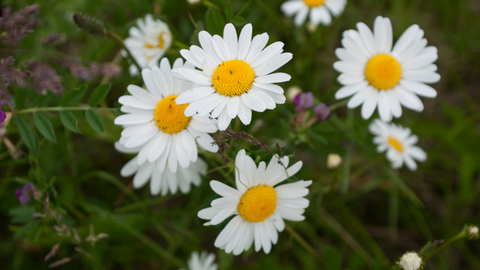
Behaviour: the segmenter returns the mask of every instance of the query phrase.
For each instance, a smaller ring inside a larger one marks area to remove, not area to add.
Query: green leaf
[[[341,270],[341,254],[335,247],[329,246],[323,250],[323,252],[325,260],[325,265],[327,270]]]
[[[66,111],[60,111],[60,118],[63,125],[68,129],[74,132],[79,133],[79,131],[77,127],[77,120],[73,114],[73,113]]]
[[[207,31],[211,34],[217,34],[221,35],[223,32],[223,30],[225,23],[224,19],[219,9],[217,8],[209,8],[206,13],[206,25]]]
[[[228,21],[231,21],[233,18],[233,10],[232,6],[231,1],[227,1],[225,4],[224,8],[225,14],[226,17]]]
[[[245,20],[244,18],[240,16],[237,16],[233,19],[232,23],[237,26],[244,25],[246,21]]]
[[[85,93],[87,89],[86,85],[83,85],[78,88],[75,88],[68,91],[64,94],[60,100],[60,106],[64,106],[71,105],[77,102],[82,98]]]
[[[33,112],[33,117],[34,123],[38,131],[46,138],[51,141],[55,141],[55,135],[53,127],[51,123],[48,118],[44,115],[38,112]]]
[[[55,94],[53,92],[49,91],[48,91],[46,95],[38,95],[38,96],[35,101],[35,103],[36,107],[40,107],[44,106],[52,99]]]
[[[89,100],[89,106],[92,107],[96,106],[102,102],[104,100],[108,93],[110,89],[111,85],[109,82],[108,84],[104,84],[97,87],[92,93]]]
[[[97,113],[92,110],[86,110],[85,112],[85,116],[88,123],[92,128],[93,129],[98,132],[103,132],[104,130],[103,123],[101,119]]]
[[[308,130],[310,131],[308,133],[315,139],[321,143],[325,144],[326,145],[328,144],[328,140],[323,136],[317,133],[312,130]]]
[[[35,209],[31,206],[26,205],[17,206],[17,207],[9,209],[9,213],[12,217],[11,222],[14,223],[24,223],[32,219],[33,219],[33,214],[35,213]]]
[[[14,97],[15,105],[16,109],[19,110],[24,108],[24,104],[27,97],[28,92],[24,89],[18,88],[15,92],[15,99]]]
[[[21,117],[17,116],[15,116],[15,121],[19,131],[21,137],[29,149],[33,149],[32,150],[36,148],[36,140],[34,135],[33,132],[28,124]]]

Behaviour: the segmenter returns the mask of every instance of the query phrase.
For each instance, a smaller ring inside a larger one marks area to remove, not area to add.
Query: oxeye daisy
[[[364,119],[368,119],[378,106],[380,118],[385,121],[391,121],[392,116],[399,118],[402,113],[401,105],[407,108],[417,111],[422,111],[424,107],[422,102],[417,95],[430,98],[436,97],[437,92],[425,83],[437,83],[440,79],[440,75],[436,73],[437,66],[432,63],[438,59],[437,48],[432,46],[426,47],[427,41],[424,37],[424,31],[417,25],[410,26],[402,35],[392,48],[392,28],[390,19],[378,16],[374,24],[374,33],[363,23],[356,24],[358,31],[348,30],[343,33],[342,43],[343,47],[336,50],[336,55],[342,61],[334,62],[334,68],[342,74],[338,77],[338,81],[345,86],[338,90],[335,97],[341,99],[353,95],[347,104],[348,108],[355,108],[363,103],[361,114]]]
[[[198,252],[193,252],[191,257],[188,261],[188,270],[218,270],[218,266],[215,262],[214,264],[215,256],[215,255],[211,253],[206,253],[208,252],[204,251],[199,255]],[[184,269],[179,269],[182,270],[186,270]]]
[[[312,25],[317,26],[320,24],[327,26],[331,24],[332,18],[331,14],[335,17],[339,16],[343,11],[347,3],[347,0],[289,0],[282,4],[281,7],[282,12],[287,16],[295,16],[294,21],[295,26],[299,27],[303,24],[309,15],[310,15],[309,21]]]
[[[276,244],[278,237],[277,231],[281,232],[285,229],[284,219],[294,221],[302,221],[306,217],[302,215],[309,204],[308,199],[302,198],[310,192],[307,188],[312,182],[311,180],[305,181],[304,180],[276,186],[299,171],[302,166],[301,160],[287,169],[289,161],[288,157],[279,158],[274,155],[267,167],[265,161],[259,164],[258,168],[252,159],[246,155],[245,150],[240,150],[237,155],[235,161],[236,171],[235,175],[236,181],[236,188],[230,187],[218,181],[212,180],[210,185],[214,191],[223,197],[212,201],[211,207],[201,210],[198,214],[199,218],[210,220],[204,225],[217,225],[229,217],[235,215],[229,222],[216,239],[214,245],[219,248],[224,249],[226,253],[232,253],[237,255],[246,250],[254,243],[256,252],[263,248],[265,254],[270,252],[272,244]],[[279,160],[283,165],[279,164]]]
[[[206,174],[207,166],[206,162],[199,158],[194,162],[191,162],[187,168],[179,166],[176,172],[172,172],[168,166],[161,171],[160,168],[164,166],[160,160],[152,162],[147,161],[140,165],[138,163],[138,155],[126,163],[119,173],[124,177],[129,177],[134,175],[133,182],[133,187],[138,189],[146,185],[150,179],[150,190],[152,195],[156,195],[160,194],[164,197],[170,191],[171,194],[176,194],[179,189],[184,194],[189,192],[192,184],[196,186],[200,185],[203,176]],[[118,142],[116,142],[115,147],[118,151],[124,153],[135,154],[140,151],[140,147],[134,148],[126,148]]]
[[[172,35],[167,24],[159,20],[154,20],[152,14],[146,14],[144,21],[141,18],[137,19],[137,27],[131,27],[129,30],[129,37],[124,40],[124,44],[129,50],[141,68],[150,68],[158,65],[160,59],[170,47],[172,43]],[[135,65],[131,65],[129,70],[131,75],[136,75],[140,72]],[[126,56],[125,51],[122,55]]]
[[[375,135],[373,142],[378,145],[377,148],[377,152],[382,152],[387,151],[386,154],[387,159],[391,162],[392,168],[400,168],[404,163],[412,171],[416,170],[417,165],[414,159],[422,162],[426,160],[427,154],[419,147],[414,145],[418,142],[418,137],[412,134],[410,129],[391,123],[384,122],[379,119],[376,119],[370,124],[369,128],[370,132]]]
[[[171,68],[167,58],[161,60],[160,68],[144,69],[142,75],[147,90],[135,85],[129,85],[127,89],[131,95],[121,96],[118,101],[123,105],[120,110],[126,114],[117,117],[113,123],[126,127],[121,134],[120,143],[127,148],[141,147],[137,160],[139,166],[147,161],[152,162],[159,160],[158,165],[159,171],[163,173],[167,160],[171,172],[176,173],[178,163],[183,169],[188,167],[189,163],[198,160],[197,144],[210,152],[218,152],[218,146],[212,146],[213,139],[209,134],[217,131],[216,121],[208,117],[192,116],[185,116],[184,111],[188,104],[178,105],[174,102],[177,96],[192,87],[192,83],[175,78],[171,74]],[[178,58],[172,67],[192,70],[193,66],[187,63],[183,66],[183,60]]]
[[[191,103],[184,112],[186,116],[198,115],[203,116],[211,112],[211,116],[218,119],[219,130],[225,130],[233,118],[238,115],[243,124],[247,125],[251,122],[252,110],[262,112],[268,109],[274,109],[277,104],[283,104],[286,99],[280,86],[272,84],[289,81],[291,76],[284,73],[272,73],[292,59],[292,53],[283,53],[283,42],[276,42],[265,48],[269,37],[266,33],[255,36],[252,41],[252,25],[248,24],[243,28],[238,39],[235,27],[231,24],[227,24],[224,29],[223,38],[217,35],[212,36],[203,30],[199,34],[199,40],[202,48],[194,45],[188,50],[180,50],[181,55],[202,71],[182,68],[174,70],[175,75],[201,85],[188,91],[179,96],[176,100],[177,104]]]

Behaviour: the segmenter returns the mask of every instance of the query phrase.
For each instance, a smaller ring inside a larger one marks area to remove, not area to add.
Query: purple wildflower
[[[315,118],[318,120],[324,120],[330,116],[331,112],[330,107],[323,103],[321,103],[314,108]]]
[[[305,93],[300,93],[296,95],[293,101],[293,102],[296,106],[296,110],[299,111],[303,111],[306,109],[313,107],[314,103],[314,97],[312,92],[309,92]]]
[[[32,183],[26,183],[22,188],[15,190],[15,195],[19,200],[22,204],[24,204],[31,200],[31,195],[35,190],[35,189]]]
[[[6,113],[2,110],[1,109],[2,105],[3,107],[3,101],[0,100],[0,124],[1,122],[0,127],[4,126],[3,125],[3,123],[6,118]]]

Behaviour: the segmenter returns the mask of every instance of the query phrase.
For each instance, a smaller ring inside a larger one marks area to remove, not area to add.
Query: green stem
[[[140,74],[142,70],[142,69],[133,56],[130,51],[125,45],[123,39],[115,33],[108,31],[107,30],[106,35],[112,38],[118,42],[127,53],[128,55],[131,59],[133,63],[137,68]]]
[[[58,106],[60,107],[47,107],[39,108],[35,107],[35,108],[24,109],[16,112],[15,114],[22,114],[35,112],[40,111],[69,111],[88,110],[95,110],[100,111],[105,110],[110,111],[114,111],[117,109],[113,108],[104,108],[84,107],[62,107]]]
[[[438,247],[433,251],[427,255],[425,256],[424,261],[426,261],[429,259],[439,251],[445,247],[449,245],[455,241],[465,237],[466,235],[463,231],[456,236],[450,239]]]
[[[333,111],[347,104],[349,100],[347,99],[345,100],[343,100],[333,104],[333,105],[330,106],[330,110]]]
[[[202,3],[202,4],[206,6],[206,7],[213,8],[217,7],[215,4],[209,1],[205,0],[203,0]]]
[[[242,8],[234,17],[234,18],[241,15],[241,14],[251,2],[253,0],[249,0]]]
[[[288,232],[294,237],[297,242],[305,248],[307,252],[308,252],[315,257],[316,260],[323,266],[325,266],[325,262],[324,261],[313,248],[313,247],[308,244],[294,229],[287,224],[285,224],[285,227]]]
[[[176,47],[180,49],[189,49],[189,47],[185,44],[177,40],[176,39],[173,43],[174,47]]]

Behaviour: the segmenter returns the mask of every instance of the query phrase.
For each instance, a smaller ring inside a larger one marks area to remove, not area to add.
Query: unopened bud
[[[318,24],[314,24],[314,23],[309,22],[306,24],[306,28],[309,33],[315,33],[318,27]]]
[[[298,94],[302,92],[301,88],[297,86],[293,86],[289,87],[286,93],[286,97],[288,101],[293,102],[293,101],[297,95]]]
[[[334,169],[338,167],[342,162],[342,158],[337,154],[334,154],[332,153],[327,156],[327,168],[330,169]]]
[[[76,25],[84,31],[93,35],[105,35],[107,31],[106,30],[104,26],[103,22],[100,21],[91,17],[78,13],[77,13],[73,15],[73,19]]]

